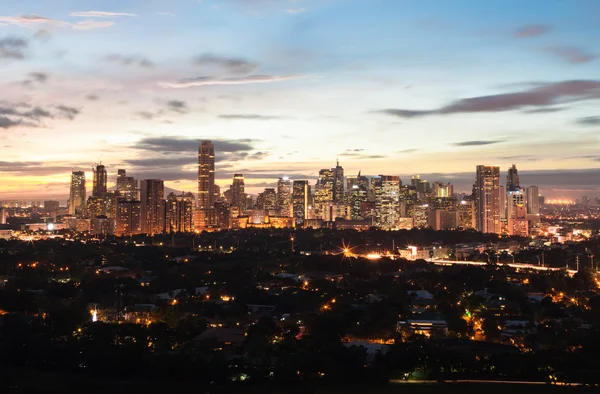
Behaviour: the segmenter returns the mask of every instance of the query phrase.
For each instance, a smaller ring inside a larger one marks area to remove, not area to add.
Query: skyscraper
[[[277,195],[274,188],[265,188],[263,192],[258,195],[257,201],[257,205],[259,209],[263,209],[265,211],[265,215],[273,216],[277,215],[276,210]]]
[[[520,186],[518,172],[515,164],[513,164],[508,170],[507,180],[506,185],[506,192],[516,191]]]
[[[401,182],[398,176],[380,175],[372,180],[375,184],[375,224],[385,229],[393,229],[397,227],[400,212],[399,195]]]
[[[73,215],[78,214],[83,214],[85,210],[86,198],[85,173],[82,171],[73,171],[71,177],[70,191],[69,208],[69,214]]]
[[[107,191],[107,173],[106,169],[104,165],[98,164],[93,170],[93,185],[92,196],[97,197],[104,197]]]
[[[152,235],[164,232],[165,224],[164,184],[162,180],[156,179],[146,179],[141,181],[141,189],[140,193],[141,197],[141,231],[145,234]]]
[[[115,234],[119,236],[127,236],[141,233],[140,221],[141,213],[141,202],[136,200],[121,200],[117,202],[116,209],[116,219]]]
[[[292,196],[292,183],[288,177],[282,177],[284,178],[279,178],[277,186],[277,210],[279,215],[286,217],[292,216],[291,208]]]
[[[294,180],[293,183],[292,202],[293,210],[293,214],[295,222],[295,226],[298,228],[303,228],[308,217],[308,203],[310,191],[310,187],[308,181],[304,180]]]
[[[343,168],[339,164],[339,159],[336,163],[336,167],[332,169],[334,178],[333,187],[333,203],[340,205],[344,203],[344,172]]]
[[[215,176],[215,155],[213,142],[204,140],[200,142],[198,153],[198,183],[197,220],[195,224],[196,229],[204,229],[214,224],[214,218]]]
[[[526,237],[529,235],[527,215],[527,207],[526,207],[524,190],[518,186],[517,189],[507,193],[507,231],[509,235],[521,236]]]
[[[484,233],[501,233],[500,181],[500,168],[496,166],[478,165],[476,171],[476,180],[474,186],[474,194],[476,210],[476,229]]]
[[[244,178],[243,174],[234,174],[233,181],[231,188],[232,192],[232,200],[231,207],[238,209],[239,215],[243,215],[246,210],[246,198]]]
[[[357,176],[351,176],[347,177],[347,188],[346,192],[347,196],[346,200],[350,208],[350,213],[351,219],[356,220],[364,219],[362,206],[367,203],[369,186],[369,180],[366,176],[361,176],[360,170]]]
[[[531,186],[526,189],[527,213],[533,215],[539,215],[540,211],[540,201],[539,190],[538,186]]]
[[[194,197],[192,193],[184,193],[180,195],[175,195],[175,193],[171,193],[167,196],[166,205],[166,231],[171,232],[191,232],[195,230],[193,224],[195,205]]]
[[[122,198],[126,200],[133,200],[137,198],[137,182],[134,177],[126,176],[126,169],[118,169],[118,174],[116,184],[117,190]]]

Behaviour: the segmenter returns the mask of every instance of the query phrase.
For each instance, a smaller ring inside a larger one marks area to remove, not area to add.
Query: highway
[[[520,263],[514,262],[516,263],[503,263],[498,265],[508,266],[512,268],[521,269],[529,269],[543,271],[559,271],[563,268],[550,267],[535,265],[534,264]],[[429,262],[431,262],[437,265],[445,266],[456,265],[473,265],[484,266],[488,264],[487,262],[471,261],[460,261],[440,259],[435,259]],[[577,271],[575,270],[567,270],[567,273],[572,277]]]

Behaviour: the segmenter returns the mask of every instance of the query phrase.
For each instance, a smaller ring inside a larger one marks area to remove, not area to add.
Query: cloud
[[[231,78],[217,79],[210,77],[202,77],[186,79],[174,82],[159,82],[158,85],[164,88],[185,88],[201,86],[218,85],[237,85],[248,84],[265,83],[278,82],[301,78],[306,76],[280,76],[258,75],[251,75],[246,77],[236,78]]]
[[[55,107],[60,113],[62,116],[70,120],[73,120],[80,112],[80,110],[76,108],[63,105],[59,105]]]
[[[526,110],[524,112],[529,114],[544,113],[550,113],[562,111],[566,109],[565,107],[550,107],[546,108],[541,108]]]
[[[0,59],[14,59],[21,60],[25,58],[24,50],[26,50],[28,46],[28,42],[26,39],[14,37],[8,37],[0,39]]]
[[[140,111],[135,114],[143,119],[150,120],[154,118],[155,116],[155,114],[151,112],[147,111]]]
[[[89,30],[109,27],[115,24],[115,22],[109,21],[97,21],[90,19],[75,23],[71,23],[64,21],[48,18],[33,14],[29,15],[5,16],[0,16],[0,25],[5,24],[17,25],[26,27],[40,24],[44,24],[63,27],[70,27],[76,30]]]
[[[0,128],[7,129],[12,127],[21,126],[36,126],[32,124],[21,120],[16,120],[16,121],[4,116],[0,116]]]
[[[157,152],[169,153],[192,152],[197,152],[200,140],[177,137],[148,137],[140,140],[134,147],[134,148],[147,150]],[[246,152],[254,150],[253,144],[258,140],[248,139],[226,140],[213,139],[212,141],[215,146],[215,150],[220,153],[233,153]]]
[[[2,122],[2,128],[6,128],[19,126],[40,127],[44,127],[43,121],[47,119],[61,118],[65,119],[72,120],[79,114],[80,110],[63,105],[58,105],[48,109],[37,106],[34,107],[25,103],[16,103],[0,102],[0,115],[3,119]]]
[[[552,29],[546,25],[528,25],[520,28],[514,33],[515,37],[520,38],[528,38],[540,36],[547,33]]]
[[[115,22],[109,21],[95,21],[90,19],[80,22],[71,25],[73,29],[80,30],[91,30],[101,28],[107,28],[112,26],[116,23]]]
[[[38,39],[49,39],[52,35],[52,33],[47,29],[40,29],[35,32],[34,37]]]
[[[95,101],[99,100],[99,96],[95,94],[89,94],[85,96],[86,100],[91,101]]]
[[[44,17],[34,14],[28,15],[6,16],[0,16],[0,24],[9,24],[23,26],[29,26],[37,24],[69,25],[68,23],[63,21],[56,20]]]
[[[109,12],[101,11],[87,11],[83,12],[73,12],[69,14],[70,16],[79,17],[97,18],[122,17],[137,17],[138,15],[130,13]]]
[[[178,100],[171,100],[166,103],[167,108],[172,111],[180,113],[184,113],[188,110],[186,102]]]
[[[419,149],[413,148],[411,149],[407,149],[396,151],[396,153],[403,154],[411,153],[419,151]]]
[[[591,116],[589,117],[584,117],[579,119],[578,118],[576,122],[581,125],[588,126],[600,126],[600,116]]]
[[[439,108],[428,110],[384,109],[374,112],[404,118],[409,118],[433,115],[440,115],[460,113],[499,112],[522,109],[532,110],[551,107],[561,103],[579,101],[600,99],[600,80],[569,80],[559,82],[538,84],[528,89],[514,92],[460,99]]]
[[[156,12],[156,15],[164,16],[175,17],[175,14],[170,12]]]
[[[370,155],[362,153],[365,149],[346,149],[346,150],[338,155],[338,156],[346,158],[355,159],[380,159],[385,158],[388,156],[382,155]]]
[[[505,141],[497,140],[474,140],[472,141],[465,141],[454,143],[452,145],[461,147],[470,146],[481,146],[495,144],[504,142]]]
[[[581,49],[576,47],[564,46],[554,46],[545,48],[546,51],[572,64],[578,64],[587,63],[595,60],[597,56],[593,54],[587,53]]]
[[[286,12],[290,14],[297,14],[306,12],[306,9],[300,8],[288,8],[290,9],[286,9]]]
[[[258,67],[257,64],[244,59],[219,56],[211,54],[203,54],[198,56],[194,60],[194,64],[203,67],[216,67],[222,70],[231,73],[248,75]]]
[[[23,85],[30,86],[36,83],[42,84],[46,82],[49,78],[49,74],[41,72],[32,72],[28,74],[29,78],[23,81],[22,82]]]
[[[280,116],[268,116],[256,114],[223,114],[218,116],[219,118],[233,120],[272,120],[285,119],[288,117]]]
[[[154,63],[150,60],[144,57],[136,55],[125,55],[114,53],[113,54],[109,54],[105,56],[105,61],[117,63],[128,66],[132,65],[141,67],[146,68],[154,68]]]

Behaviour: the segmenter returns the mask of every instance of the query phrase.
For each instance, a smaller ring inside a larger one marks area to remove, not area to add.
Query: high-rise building
[[[193,223],[195,207],[195,200],[192,193],[184,193],[180,195],[175,195],[175,193],[171,193],[167,196],[166,205],[166,232],[193,232],[194,228]]]
[[[515,164],[513,164],[508,170],[507,180],[506,185],[506,192],[516,191],[520,186],[518,172]]]
[[[107,190],[107,173],[106,169],[104,165],[98,164],[93,170],[93,185],[92,196],[97,197],[102,197],[106,194]]]
[[[284,178],[279,178],[277,186],[277,206],[276,208],[280,216],[288,217],[292,215],[291,206],[292,198],[292,181],[287,177],[282,177]]]
[[[507,198],[506,187],[501,185],[499,186],[500,216],[502,221],[505,221],[507,217]]]
[[[347,177],[347,196],[346,200],[350,208],[350,215],[351,219],[356,220],[366,219],[363,216],[363,205],[368,201],[369,180],[366,176],[361,176],[360,171],[357,176],[351,176]]]
[[[196,229],[205,229],[215,224],[214,221],[215,182],[215,152],[213,142],[204,140],[200,142],[198,153],[198,190],[197,213],[197,220],[195,224]]]
[[[529,234],[527,214],[527,208],[525,200],[525,194],[523,189],[519,187],[516,188],[518,189],[507,192],[507,231],[508,235],[527,237]]]
[[[165,212],[164,189],[164,184],[162,180],[156,179],[146,179],[141,181],[140,196],[141,194],[141,216],[140,220],[142,233],[150,235],[163,233],[165,228]]]
[[[399,195],[401,182],[398,176],[382,175],[371,180],[375,184],[375,224],[380,227],[386,229],[393,229],[397,227],[400,212]]]
[[[134,177],[126,176],[126,169],[118,169],[118,172],[116,184],[117,191],[122,198],[126,200],[133,200],[138,198],[137,193],[137,182]]]
[[[539,190],[538,186],[531,186],[526,189],[526,191],[527,213],[533,215],[539,215],[540,211],[540,201]]]
[[[344,172],[343,168],[339,164],[339,159],[336,163],[336,167],[332,169],[333,171],[333,175],[334,179],[333,184],[333,202],[338,205],[342,205],[344,202]]]
[[[141,216],[141,202],[136,200],[119,200],[116,205],[116,219],[115,234],[119,236],[127,236],[141,233],[141,224],[140,220]]]
[[[453,189],[453,185],[449,183],[445,184],[443,182],[437,181],[433,183],[433,197],[438,197],[445,198],[452,197],[454,193]]]
[[[277,194],[274,188],[265,188],[263,192],[258,195],[257,200],[257,207],[264,210],[265,215],[273,216],[277,216],[276,208],[277,198]]]
[[[232,194],[232,201],[231,206],[238,209],[239,215],[244,215],[247,205],[247,197],[245,192],[245,188],[244,177],[242,174],[234,174],[233,181],[231,186]]]
[[[478,165],[476,171],[476,180],[474,186],[474,194],[476,210],[476,229],[484,233],[501,233],[501,218],[500,195],[500,168],[496,166]]]
[[[44,211],[48,212],[49,213],[56,213],[60,209],[59,202],[60,201],[47,200],[49,201],[44,201]]]
[[[310,192],[310,187],[308,181],[304,180],[293,180],[293,186],[292,199],[293,215],[295,222],[296,228],[303,228],[308,217],[309,198]]]
[[[86,200],[85,172],[81,171],[73,171],[71,177],[70,189],[69,210],[69,214],[74,215],[79,214],[83,214],[85,210]]]
[[[464,230],[476,228],[476,213],[475,202],[472,200],[462,200],[459,204],[457,210],[458,210],[457,225]]]

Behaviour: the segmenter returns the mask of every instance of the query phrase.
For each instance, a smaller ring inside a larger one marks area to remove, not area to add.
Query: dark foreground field
[[[590,393],[595,391],[589,388],[526,384],[502,383],[423,383],[374,385],[355,385],[349,386],[328,384],[318,385],[310,384],[302,385],[294,384],[289,387],[281,386],[241,384],[225,386],[202,385],[194,382],[159,382],[138,379],[134,376],[127,376],[127,371],[123,371],[123,379],[118,380],[56,372],[57,373],[42,372],[26,369],[3,369],[0,373],[0,393],[21,394],[65,394],[70,393],[101,394],[133,394],[137,393],[152,394],[173,394],[177,393],[220,394],[228,393],[243,394],[383,394],[503,394],[551,394]]]

